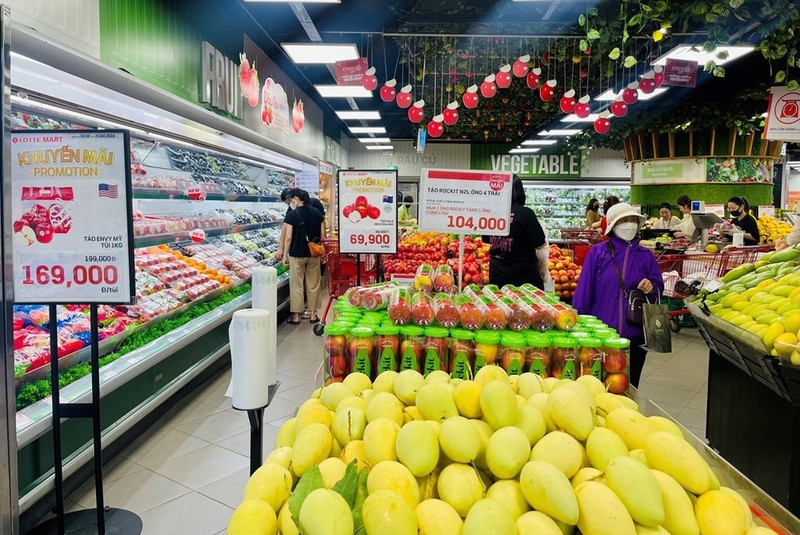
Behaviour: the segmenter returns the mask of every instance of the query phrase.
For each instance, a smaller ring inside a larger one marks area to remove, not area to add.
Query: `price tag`
[[[492,235],[508,235],[510,226],[512,176],[511,172],[503,172],[460,170],[423,169],[420,182],[419,226],[421,230],[454,233]]]
[[[15,299],[16,303],[87,303],[128,304],[134,300],[131,187],[128,133],[121,131],[16,131],[11,137],[12,212],[14,239],[14,277]]]
[[[343,253],[377,254],[395,254],[397,250],[397,170],[387,170],[364,171],[358,170],[339,170],[338,175],[339,238],[339,251]]]

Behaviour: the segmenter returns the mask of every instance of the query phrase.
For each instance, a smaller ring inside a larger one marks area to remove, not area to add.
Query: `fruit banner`
[[[337,175],[338,193],[339,253],[378,254],[397,254],[397,170],[340,170]]]
[[[16,131],[11,139],[12,210],[14,239],[14,289],[16,303],[87,303],[130,304],[134,298],[131,186],[129,151],[130,144],[127,131]]]
[[[773,183],[773,165],[771,161],[757,158],[708,158],[706,161],[706,181],[714,183],[732,183],[736,182],[745,183]]]

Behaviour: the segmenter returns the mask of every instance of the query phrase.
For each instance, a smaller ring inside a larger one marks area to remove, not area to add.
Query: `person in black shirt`
[[[292,324],[299,324],[301,315],[304,309],[304,284],[308,294],[308,309],[310,313],[309,322],[314,323],[320,322],[318,316],[320,285],[320,257],[312,257],[307,243],[320,240],[322,235],[323,216],[317,209],[310,207],[310,199],[308,193],[301,189],[295,188],[289,194],[293,208],[287,215],[284,222],[284,240],[282,244],[282,249],[289,253],[283,262],[290,267],[290,308],[291,314],[288,322]]]
[[[727,207],[731,217],[731,224],[734,226],[725,226],[720,229],[720,232],[727,235],[728,241],[732,241],[734,232],[742,231],[745,233],[743,243],[747,246],[758,245],[760,242],[760,234],[756,220],[753,216],[749,214],[749,202],[743,197],[733,197],[727,201]]]
[[[530,283],[543,290],[545,281],[550,281],[550,275],[547,268],[548,252],[547,238],[533,210],[525,206],[525,193],[521,180],[515,174],[512,183],[511,225],[507,236],[493,236],[489,239],[490,245],[490,262],[489,275],[490,283],[499,286],[508,284],[519,285]]]
[[[285,188],[281,193],[280,197],[282,202],[283,202],[287,205],[287,209],[284,220],[284,224],[286,222],[286,218],[292,211],[290,193],[296,188]],[[325,214],[325,210],[320,200],[316,198],[311,198],[309,195],[310,203],[307,205],[318,210],[322,215],[324,221]],[[280,261],[283,257],[285,252],[283,247],[285,236],[285,230],[283,230],[279,239],[279,247],[276,253],[275,258]]]

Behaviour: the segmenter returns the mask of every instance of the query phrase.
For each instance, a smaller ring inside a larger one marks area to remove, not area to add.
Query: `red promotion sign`
[[[362,78],[368,69],[368,63],[367,58],[361,58],[354,60],[339,61],[335,63],[336,70],[336,79],[337,85],[353,86],[362,84]]]
[[[664,69],[664,85],[668,86],[691,87],[695,87],[697,79],[698,65],[695,61],[687,60],[680,60],[668,58]]]

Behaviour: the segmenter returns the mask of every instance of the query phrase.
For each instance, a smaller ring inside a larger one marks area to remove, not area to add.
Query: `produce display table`
[[[768,356],[755,340],[750,340],[747,334],[712,316],[706,316],[697,305],[690,303],[689,307],[710,350],[706,434],[711,446],[780,503],[796,514],[800,513],[800,418],[798,371],[795,367]]]

